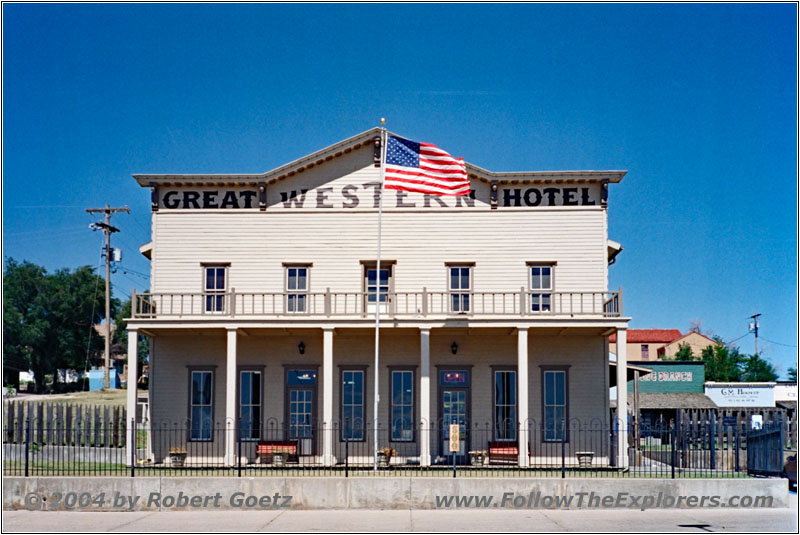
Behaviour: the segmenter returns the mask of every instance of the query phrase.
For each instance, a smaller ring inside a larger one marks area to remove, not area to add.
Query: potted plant
[[[576,452],[576,456],[578,461],[579,467],[591,467],[592,463],[594,452]]]
[[[476,450],[474,451],[469,451],[470,461],[472,466],[483,466],[484,462],[487,455],[487,450]]]
[[[392,448],[386,447],[378,450],[378,467],[388,467],[390,463],[391,458],[396,455],[396,451]]]
[[[171,465],[176,467],[180,467],[184,466],[185,461],[187,454],[185,447],[170,447],[169,454],[170,452],[170,457]]]

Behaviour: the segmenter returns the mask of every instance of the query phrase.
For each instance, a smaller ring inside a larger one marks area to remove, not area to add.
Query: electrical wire
[[[761,339],[772,344],[788,347],[796,348],[798,346],[796,345],[786,344],[772,341],[763,337],[761,337]]]

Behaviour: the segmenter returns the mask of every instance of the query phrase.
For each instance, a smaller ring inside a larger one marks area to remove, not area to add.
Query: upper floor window
[[[551,301],[553,285],[554,266],[549,264],[529,264],[530,285],[531,311],[536,312],[547,312],[551,311]]]
[[[645,344],[641,344],[641,356],[642,360],[648,360],[649,358],[649,345]]]
[[[224,312],[225,308],[225,294],[227,287],[227,274],[228,266],[219,264],[203,264],[204,278],[205,312]]]
[[[285,265],[286,273],[286,310],[290,313],[303,313],[308,311],[307,305],[309,286],[309,266],[305,265]]]
[[[456,313],[469,313],[471,309],[472,275],[472,266],[466,265],[457,265],[448,265],[448,289],[450,294],[451,312]]]

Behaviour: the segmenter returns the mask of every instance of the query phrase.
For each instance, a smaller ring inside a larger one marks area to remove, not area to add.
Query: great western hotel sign
[[[333,184],[310,188],[280,188],[276,186],[258,188],[198,187],[160,187],[154,189],[154,209],[175,210],[188,210],[287,209],[377,209],[380,199],[380,185],[377,181],[358,184]],[[600,185],[560,186],[543,185],[493,188],[483,183],[481,188],[471,190],[469,196],[440,196],[389,190],[384,192],[384,208],[404,209],[497,207],[506,208],[523,208],[597,206],[602,205]]]

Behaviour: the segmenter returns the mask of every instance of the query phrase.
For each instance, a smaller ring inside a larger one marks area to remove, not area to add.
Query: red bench
[[[519,450],[516,442],[489,442],[488,447],[488,455],[489,463],[517,463],[519,459]]]
[[[261,463],[272,463],[274,453],[283,453],[287,454],[287,462],[298,462],[297,447],[297,441],[293,440],[284,441],[274,440],[258,441],[256,452]]]

